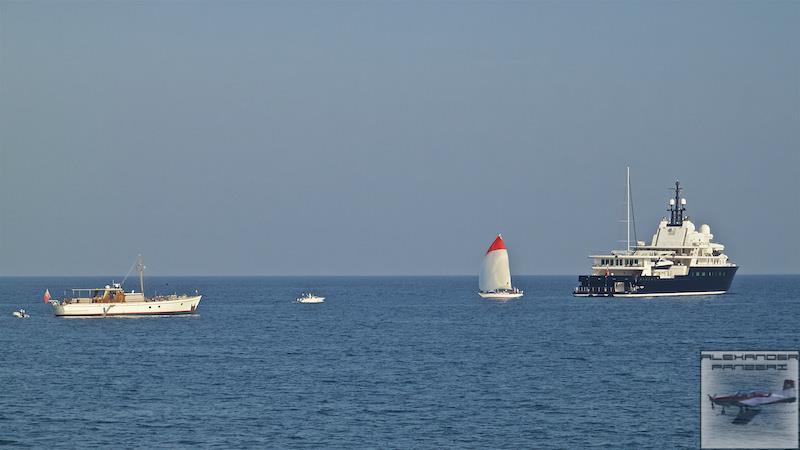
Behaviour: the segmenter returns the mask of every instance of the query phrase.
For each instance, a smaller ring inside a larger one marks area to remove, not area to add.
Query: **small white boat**
[[[316,296],[310,293],[305,293],[296,299],[297,304],[298,303],[324,303],[325,297],[322,297]]]
[[[28,313],[23,309],[19,309],[21,310],[14,311],[12,314],[14,317],[21,318],[28,318],[30,317]]]
[[[482,298],[503,300],[519,298],[523,296],[524,292],[518,288],[512,287],[511,281],[509,261],[507,249],[501,235],[498,235],[489,248],[484,258],[483,263],[479,277],[479,294]]]

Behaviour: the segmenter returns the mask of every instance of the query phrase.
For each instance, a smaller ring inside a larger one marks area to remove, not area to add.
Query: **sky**
[[[605,2],[412,2],[311,1],[307,2],[53,2],[1,0],[0,5],[0,275],[123,275],[141,252],[151,275],[474,275],[496,233],[502,233],[510,252],[512,274],[576,274],[589,272],[589,255],[625,246],[625,167],[630,166],[638,238],[649,241],[666,209],[670,188],[678,178],[684,187],[688,213],[699,224],[706,223],[742,273],[800,273],[800,26],[799,1]]]

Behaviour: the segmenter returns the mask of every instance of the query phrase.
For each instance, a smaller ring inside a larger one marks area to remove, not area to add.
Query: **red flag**
[[[48,303],[51,298],[51,296],[49,292],[49,289],[47,289],[43,297],[44,303]]]

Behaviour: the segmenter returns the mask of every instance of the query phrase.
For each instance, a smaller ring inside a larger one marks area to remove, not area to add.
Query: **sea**
[[[697,448],[700,444],[700,407],[709,401],[700,390],[700,352],[706,350],[800,350],[798,328],[800,276],[738,275],[728,295],[646,299],[572,298],[577,276],[516,276],[513,283],[526,292],[522,299],[500,302],[479,298],[475,277],[147,277],[147,295],[199,291],[204,297],[195,316],[116,318],[57,318],[41,299],[46,288],[57,298],[69,287],[102,287],[111,280],[104,277],[0,277],[0,445],[39,448],[413,448]],[[294,299],[305,290],[327,297],[324,304],[296,304]],[[768,414],[762,414],[745,426],[769,428]],[[27,309],[30,319],[11,317],[17,308]]]

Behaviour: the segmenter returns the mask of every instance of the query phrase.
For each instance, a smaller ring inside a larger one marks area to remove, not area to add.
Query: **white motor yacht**
[[[72,295],[61,299],[54,299],[47,301],[52,305],[56,316],[123,316],[146,315],[174,315],[195,313],[201,299],[201,295],[176,294],[163,296],[145,297],[143,272],[145,268],[140,254],[137,265],[140,277],[140,293],[133,290],[126,292],[123,288],[121,283],[113,283],[102,288],[72,289]]]

